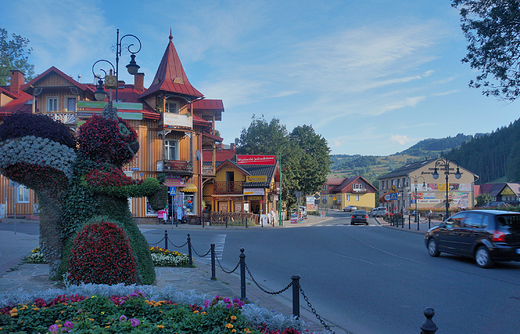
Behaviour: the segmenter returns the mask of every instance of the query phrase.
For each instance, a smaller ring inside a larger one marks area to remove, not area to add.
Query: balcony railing
[[[215,182],[214,185],[214,193],[217,194],[242,194],[243,192],[243,182],[241,181],[232,181],[230,182]]]

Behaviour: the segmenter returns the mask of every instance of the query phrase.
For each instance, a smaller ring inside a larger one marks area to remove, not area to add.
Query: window
[[[176,101],[167,100],[165,103],[165,112],[174,113],[179,113],[179,103]]]
[[[30,201],[30,190],[25,187],[26,186],[20,185],[18,189],[18,203],[29,203]]]
[[[66,100],[66,110],[69,111],[76,111],[76,100],[75,96],[74,98],[67,97]]]
[[[164,160],[178,160],[178,150],[177,145],[178,147],[178,141],[174,140],[165,140],[164,143]]]
[[[350,201],[350,195],[347,195],[347,201]]]
[[[359,201],[359,195],[356,195],[356,201]]]
[[[47,100],[47,110],[48,112],[53,111],[58,111],[58,98],[56,97],[48,97]]]
[[[400,184],[400,179],[397,179],[397,187],[400,188],[401,187]]]

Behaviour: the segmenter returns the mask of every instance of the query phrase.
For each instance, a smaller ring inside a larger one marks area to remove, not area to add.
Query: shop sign
[[[193,127],[193,117],[189,114],[163,113],[163,118],[164,126],[168,128],[183,128],[192,129]]]
[[[267,176],[265,175],[247,175],[246,178],[246,182],[267,182]]]
[[[275,156],[273,155],[237,155],[236,157],[238,166],[239,165],[274,165],[275,163]]]
[[[184,187],[186,184],[185,177],[177,175],[167,175],[164,183],[166,186],[173,187]]]
[[[250,188],[248,189],[244,189],[243,192],[244,195],[249,195],[247,196],[256,195],[264,195],[265,193],[265,189],[261,188]]]

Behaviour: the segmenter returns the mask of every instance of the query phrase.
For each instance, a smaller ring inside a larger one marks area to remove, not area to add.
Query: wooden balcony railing
[[[214,193],[217,194],[242,194],[243,192],[243,182],[241,181],[235,181],[233,182],[215,182],[214,185]]]

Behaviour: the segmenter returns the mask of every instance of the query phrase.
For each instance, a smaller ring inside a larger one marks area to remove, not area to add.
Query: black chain
[[[300,287],[299,288],[302,295],[307,303],[308,307],[310,308],[312,312],[320,322],[322,326],[324,326],[330,333],[335,334],[335,332],[331,329],[329,325],[326,324],[322,318],[318,315],[316,311],[311,304],[308,299],[300,285]]]
[[[240,261],[238,262],[236,266],[232,271],[228,271],[225,269],[224,268],[221,264],[217,256],[216,259],[220,268],[226,273],[230,274],[236,271],[238,268],[240,264]]]
[[[164,236],[159,242],[151,244],[149,243],[150,246],[157,245],[162,242],[165,238]]]
[[[192,250],[194,251],[197,256],[202,257],[202,258],[207,256],[211,251],[211,248],[208,250],[206,254],[202,255],[202,256],[197,253],[193,246],[192,245]]]
[[[181,248],[187,245],[189,243],[187,242],[180,246],[178,246],[174,244],[168,239],[168,242],[173,246],[177,248]]]
[[[245,267],[248,273],[252,280],[256,285],[259,289],[265,293],[272,295],[277,295],[282,293],[288,290],[293,284],[293,282],[292,282],[287,286],[283,289],[277,292],[271,292],[264,289],[258,284],[252,275],[246,263],[245,266]]]

